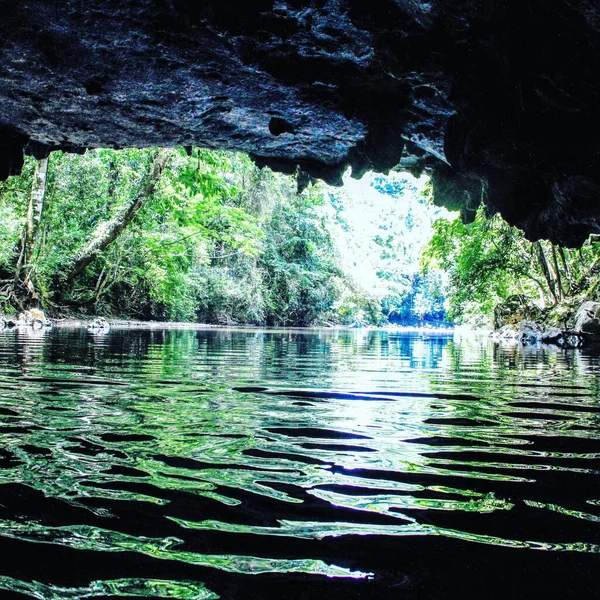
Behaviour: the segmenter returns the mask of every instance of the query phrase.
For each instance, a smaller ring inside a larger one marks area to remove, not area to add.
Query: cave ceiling
[[[40,157],[55,149],[79,152],[95,147],[197,146],[245,151],[260,165],[338,185],[348,165],[356,177],[368,170],[386,172],[394,168],[432,175],[436,202],[458,209],[469,220],[480,203],[524,230],[530,239],[546,238],[570,246],[581,244],[590,233],[600,233],[600,6],[596,0],[571,1],[347,0],[280,1],[258,0],[116,0],[0,1],[3,16],[0,25],[0,178],[20,172],[24,153]]]

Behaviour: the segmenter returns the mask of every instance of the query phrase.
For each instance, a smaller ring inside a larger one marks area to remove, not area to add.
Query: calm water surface
[[[164,330],[114,330],[105,336],[92,336],[83,330],[59,328],[49,332],[0,332],[0,597],[53,599],[123,597],[199,599],[300,598],[600,598],[600,357],[584,350],[501,348],[485,339],[372,331]]]

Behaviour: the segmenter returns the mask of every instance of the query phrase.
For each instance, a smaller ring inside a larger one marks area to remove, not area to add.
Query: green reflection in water
[[[592,522],[600,523],[600,517],[592,514],[581,511],[569,509],[552,503],[546,503],[528,500],[524,500],[524,503],[535,508],[546,509],[563,514],[564,515]]]
[[[175,598],[179,600],[216,600],[220,597],[206,588],[203,583],[184,581],[173,581],[131,578],[127,578],[111,580],[99,580],[91,582],[88,587],[63,587],[48,585],[35,581],[23,581],[5,576],[0,576],[0,589],[46,600],[77,600],[85,598],[107,596],[114,597]]]
[[[598,554],[600,553],[600,545],[580,542],[549,542],[526,540],[513,540],[505,538],[450,529],[449,528],[436,528],[438,534],[446,537],[490,545],[518,549],[525,549],[558,552],[576,552]]]
[[[297,572],[335,577],[365,578],[369,575],[309,558],[287,559],[288,538],[302,539],[300,557],[323,556],[318,540],[326,539],[331,548],[339,536],[438,536],[507,548],[598,553],[596,528],[600,516],[561,507],[587,501],[590,512],[600,505],[592,479],[598,472],[600,414],[596,362],[567,365],[567,354],[551,354],[533,369],[520,354],[486,354],[480,345],[435,344],[371,332],[362,339],[360,333],[281,335],[257,333],[200,334],[175,331],[144,346],[139,334],[76,344],[63,344],[58,331],[53,355],[47,346],[25,348],[20,364],[14,357],[23,347],[2,348],[8,338],[0,336],[0,422],[0,485],[18,485],[41,493],[23,493],[30,504],[0,523],[0,536],[102,552],[136,552],[148,557],[245,574]],[[96,581],[87,588],[59,588],[4,579],[0,583],[13,590],[18,584],[43,598],[87,597],[93,588],[150,597],[158,583],[147,580]],[[545,530],[561,542],[534,541],[551,512],[586,521],[591,533],[577,531],[583,541],[570,542],[564,529]],[[161,582],[157,596],[214,598],[199,584]],[[46,499],[60,500],[69,518],[61,528],[46,514]],[[332,552],[330,561],[362,568],[358,558]],[[85,511],[104,518],[101,528],[86,525]],[[502,531],[503,522],[523,540],[485,534]],[[156,535],[152,523],[166,525],[164,538],[138,536],[136,532]],[[565,473],[574,484],[567,489],[554,484]],[[342,548],[376,541],[356,539]],[[212,555],[190,552],[195,548],[213,550]],[[273,536],[269,540],[244,536]]]
[[[499,510],[511,510],[515,505],[505,500],[498,499],[491,493],[482,498],[465,501],[428,499],[387,495],[372,495],[352,496],[319,489],[314,489],[307,492],[334,505],[361,511],[374,512],[403,519],[408,518],[396,511],[403,509],[429,509],[451,511],[462,511],[478,513],[490,513]]]
[[[434,527],[423,525],[413,522],[405,525],[395,526],[339,522],[308,522],[280,520],[278,527],[265,527],[235,524],[217,521],[210,521],[194,522],[171,517],[171,519],[183,527],[198,530],[259,535],[268,535],[320,540],[329,537],[337,537],[349,535],[382,535],[399,536],[432,534],[436,532]]]
[[[251,574],[274,573],[301,573],[339,577],[364,578],[372,574],[354,571],[333,565],[329,565],[320,560],[308,559],[276,559],[237,555],[208,555],[178,550],[177,547],[183,545],[183,541],[175,537],[156,539],[129,535],[118,532],[85,525],[54,527],[45,526],[35,523],[19,523],[4,520],[0,525],[0,536],[27,541],[60,545],[79,550],[88,550],[108,552],[137,552],[156,559],[174,560],[196,566],[216,568],[236,573]]]
[[[194,522],[173,518],[171,519],[183,527],[196,530],[243,534],[289,537],[320,540],[329,537],[338,537],[352,535],[399,536],[436,535],[488,545],[519,549],[541,550],[559,552],[567,551],[600,554],[600,545],[579,542],[561,543],[526,540],[515,540],[493,536],[462,531],[414,522],[400,526],[333,522],[298,522],[281,520],[278,527],[261,527],[213,521]],[[376,512],[386,512],[380,509]]]

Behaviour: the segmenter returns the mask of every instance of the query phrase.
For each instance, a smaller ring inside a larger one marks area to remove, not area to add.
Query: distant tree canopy
[[[372,322],[393,323],[408,325],[443,322],[445,318],[443,289],[444,273],[434,268],[425,273],[420,266],[420,255],[431,236],[433,220],[447,211],[434,206],[431,201],[431,190],[425,178],[418,180],[406,175],[395,174],[390,176],[368,175],[358,182],[348,181],[342,190],[330,192],[336,215],[336,242],[341,251],[344,272],[351,278],[354,294],[344,294],[339,301],[340,311],[354,311],[354,319]]]
[[[446,318],[473,324],[490,324],[494,306],[513,295],[528,297],[546,312],[575,300],[597,299],[600,264],[600,245],[590,241],[580,250],[567,250],[543,241],[532,243],[498,216],[487,218],[481,209],[470,225],[432,204],[430,183],[398,173],[387,177],[369,174],[358,181],[348,178],[341,189],[315,183],[298,195],[296,178],[257,168],[245,155],[217,151],[151,148],[140,150],[94,150],[82,156],[55,152],[48,159],[27,161],[22,175],[0,183],[0,312],[14,312],[37,304],[55,314],[101,314],[126,318],[295,326],[326,324],[361,325],[443,323]]]
[[[383,207],[370,203],[372,225],[362,233],[355,215],[361,199],[317,183],[298,195],[296,179],[258,168],[244,155],[193,148],[190,154],[182,149],[96,150],[81,156],[57,152],[42,161],[28,160],[22,175],[0,183],[0,311],[11,312],[37,304],[56,314],[102,314],[129,318],[279,325],[349,324],[380,324],[389,321],[419,322],[444,317],[437,275],[419,273],[419,252],[426,239],[413,233],[430,229],[432,218],[426,194],[405,179],[372,178],[364,189],[386,200]],[[371,274],[368,281],[347,266],[366,260]],[[409,208],[404,207],[403,193],[412,198]]]
[[[541,309],[548,313],[563,305],[578,306],[584,299],[596,299],[598,295],[598,275],[600,271],[600,245],[589,241],[579,250],[569,250],[545,241],[528,242],[520,231],[509,225],[498,215],[487,218],[480,208],[473,223],[466,225],[459,219],[441,218],[434,223],[432,236],[423,253],[422,265],[425,271],[430,268],[441,269],[450,276],[445,292],[449,317],[457,321],[475,324],[490,324],[494,306],[517,294],[534,300]]]

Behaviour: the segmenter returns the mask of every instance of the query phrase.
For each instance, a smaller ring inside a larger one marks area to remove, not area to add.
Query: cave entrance
[[[54,151],[49,158],[27,159],[23,173],[0,184],[2,257],[2,311],[9,313],[41,306],[54,315],[104,315],[130,319],[280,326],[444,326],[452,322],[481,326],[499,326],[497,306],[520,297],[524,315],[532,318],[554,312],[553,321],[570,319],[578,301],[594,298],[593,274],[598,262],[597,244],[592,240],[575,252],[545,241],[528,242],[522,233],[480,207],[466,213],[451,212],[434,204],[440,193],[445,204],[461,191],[449,181],[394,172],[386,176],[369,172],[354,180],[348,171],[338,188],[301,175],[283,175],[258,166],[244,154],[193,148],[150,148],[122,150],[92,150],[80,155]]]

